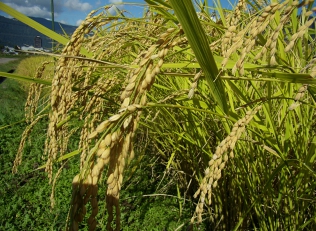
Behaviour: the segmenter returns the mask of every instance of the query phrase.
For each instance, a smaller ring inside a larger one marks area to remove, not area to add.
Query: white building
[[[3,53],[7,54],[11,54],[18,55],[18,54],[13,47],[5,46],[4,49]]]

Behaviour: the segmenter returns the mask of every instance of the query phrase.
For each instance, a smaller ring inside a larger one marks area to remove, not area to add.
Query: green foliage
[[[174,230],[181,226],[180,230],[185,230],[189,224],[192,210],[194,206],[188,199],[184,204],[183,200],[179,201],[185,205],[181,215],[180,214],[178,197],[174,196],[176,192],[175,186],[172,182],[175,176],[169,173],[163,180],[161,177],[164,172],[164,166],[159,164],[152,165],[153,160],[148,156],[144,156],[138,164],[136,159],[127,172],[130,177],[124,182],[124,186],[121,195],[121,209],[122,213],[121,217],[123,230]],[[205,226],[200,226],[200,230],[204,230]],[[137,168],[136,172],[130,173]]]
[[[127,117],[142,112],[141,117],[136,117],[139,126],[133,143],[137,157],[125,172],[125,178],[120,196],[122,207],[121,221],[124,230],[139,230],[148,225],[150,230],[184,227],[188,225],[187,217],[194,213],[207,229],[234,230],[312,230],[316,225],[315,143],[316,139],[315,122],[315,62],[314,53],[315,41],[303,25],[310,19],[298,14],[297,6],[291,2],[276,3],[264,8],[254,0],[249,16],[240,6],[232,11],[224,11],[218,2],[215,14],[221,17],[215,24],[206,3],[195,5],[201,12],[198,18],[192,5],[187,12],[182,2],[172,0],[170,5],[162,0],[148,1],[151,5],[146,19],[134,20],[122,17],[91,16],[87,21],[102,22],[95,30],[96,34],[91,37],[87,36],[91,29],[83,26],[76,36],[86,39],[70,38],[79,43],[69,43],[63,54],[68,57],[60,59],[58,73],[55,77],[48,108],[52,108],[50,120],[56,128],[54,134],[68,133],[72,129],[77,129],[93,135],[87,142],[86,150],[89,154],[82,169],[76,168],[74,163],[79,163],[79,157],[65,153],[62,161],[69,160],[74,169],[68,176],[73,176],[75,171],[80,172],[82,189],[86,190],[84,178],[100,159],[94,155],[104,137],[110,133],[112,141],[123,140],[127,137],[128,125],[122,129]],[[106,177],[102,174],[98,197],[100,212],[97,217],[100,222],[99,228],[105,228],[104,220],[109,216],[105,212]],[[85,47],[94,57],[69,57],[70,53],[79,56],[80,47]],[[69,152],[78,149],[76,142],[78,136],[77,132],[70,140]],[[299,5],[304,13],[312,7],[312,2],[306,1]],[[97,124],[81,121],[95,115],[99,116]],[[110,126],[95,132],[96,127],[103,121],[109,122]],[[125,93],[130,92],[128,98],[120,96],[128,105],[120,104],[119,90]],[[147,88],[153,79],[150,64],[157,64],[154,74],[154,84]],[[104,172],[111,171],[119,165],[112,161],[112,166],[104,168]],[[63,97],[66,93],[75,98],[74,103]],[[117,147],[111,157],[120,155],[121,147]],[[217,86],[214,77],[219,78],[224,87]],[[86,219],[93,209],[87,204]],[[86,103],[97,99],[99,103],[91,106]],[[59,168],[61,159],[57,159],[54,172]],[[184,222],[179,222],[176,214],[183,215]],[[87,230],[87,224],[82,222],[79,228]],[[139,72],[126,74],[131,70],[139,67]],[[198,189],[201,198],[193,197]],[[230,41],[229,48],[225,44],[222,40]],[[47,141],[61,139],[53,136]],[[151,194],[163,194],[163,196],[147,196]],[[105,84],[101,92],[98,85]],[[197,27],[189,26],[192,20]],[[147,29],[150,25],[156,34]],[[182,206],[187,199],[189,206]],[[126,83],[135,77],[134,82]],[[204,73],[199,75],[200,67]],[[82,150],[72,152],[78,154]],[[112,45],[104,47],[105,43]]]
[[[16,104],[14,103],[18,102],[16,101],[25,102],[26,93],[25,92],[21,87],[15,80],[7,79],[1,84],[0,85],[1,92],[0,99],[0,105],[1,103],[0,112],[0,127],[6,125],[10,123],[18,122],[19,120],[23,119],[24,113],[24,106],[23,104],[16,108]]]
[[[225,93],[223,87],[222,81],[219,77],[219,72],[212,53],[209,47],[209,42],[204,30],[198,18],[195,10],[191,0],[179,1],[171,0],[172,8],[173,8],[178,19],[181,24],[190,44],[198,62],[203,70],[205,77],[211,90],[210,92],[213,96],[216,102],[223,111],[224,113],[228,113],[227,103],[225,97]]]
[[[0,127],[8,124],[13,122],[17,122],[23,118],[24,112],[24,106],[23,101],[25,103],[26,93],[17,81],[11,79],[7,79],[0,84],[1,93],[0,96]],[[0,72],[5,72],[16,69],[18,65],[21,60],[20,58],[9,62],[5,64],[0,65]],[[21,102],[17,105],[16,102]]]
[[[72,179],[71,175],[77,170],[74,166],[70,164],[68,169],[63,171],[60,177],[60,180],[56,186],[56,207],[52,209],[50,203],[51,186],[48,183],[47,177],[44,172],[34,170],[40,165],[41,161],[42,147],[44,139],[43,128],[43,123],[34,130],[39,141],[27,145],[24,152],[24,158],[27,159],[26,163],[19,168],[19,172],[15,175],[11,173],[12,169],[12,165],[16,154],[20,136],[23,128],[15,126],[5,130],[7,133],[12,135],[12,137],[0,133],[1,139],[0,143],[2,147],[6,147],[1,149],[1,178],[0,182],[3,186],[0,190],[1,199],[0,200],[0,230],[24,230],[28,229],[35,230],[62,230],[65,225],[65,217],[67,217],[69,206],[69,198],[71,195],[71,187],[70,186]]]
[[[37,70],[40,66],[42,64],[45,62],[49,63],[49,64],[45,69],[43,76],[46,79],[50,79],[53,77],[54,71],[54,58],[50,56],[40,55],[35,55],[26,58],[21,61],[16,70],[16,73],[23,76],[33,77],[34,78],[36,74]]]

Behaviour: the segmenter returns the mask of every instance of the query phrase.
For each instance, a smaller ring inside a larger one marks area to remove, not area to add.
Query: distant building
[[[35,51],[35,48],[32,46],[22,46],[21,49],[23,51]]]
[[[13,47],[5,46],[4,45],[4,49],[3,53],[6,54],[10,54],[17,55],[18,54]]]
[[[36,36],[34,39],[34,47],[37,48],[42,48],[42,40],[40,36]]]

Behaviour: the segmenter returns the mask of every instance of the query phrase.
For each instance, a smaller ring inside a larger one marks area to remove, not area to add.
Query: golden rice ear
[[[15,158],[12,170],[12,173],[17,173],[18,169],[18,167],[22,162],[23,152],[25,144],[26,141],[35,125],[39,122],[42,118],[47,117],[47,114],[42,114],[44,115],[39,116],[34,120],[33,120],[31,124],[27,126],[25,130],[23,131],[21,140],[19,146],[18,151]]]
[[[108,225],[110,228],[113,217],[112,207],[116,207],[117,223],[115,228],[119,227],[119,214],[118,203],[120,190],[123,182],[123,174],[125,167],[126,158],[133,159],[134,153],[131,140],[134,136],[141,113],[142,106],[145,106],[147,102],[146,94],[155,81],[155,75],[159,74],[163,64],[163,57],[167,54],[168,48],[163,48],[156,44],[149,47],[147,51],[141,52],[145,56],[140,55],[135,61],[139,66],[136,70],[132,69],[126,74],[125,85],[122,89],[121,97],[122,103],[118,112],[106,120],[98,124],[95,129],[88,121],[94,118],[90,115],[85,118],[86,124],[82,137],[88,140],[82,140],[82,147],[89,148],[89,143],[100,137],[95,146],[90,151],[86,150],[86,154],[82,158],[82,180],[78,184],[78,192],[74,192],[74,201],[72,214],[74,219],[73,226],[82,221],[82,213],[79,213],[89,201],[92,205],[93,209],[88,221],[90,229],[94,229],[96,222],[95,217],[98,211],[95,198],[97,191],[97,183],[103,170],[105,165],[109,165],[107,183],[107,205],[109,213]],[[163,36],[166,45],[171,39],[170,34],[176,30],[169,30]],[[159,59],[149,59],[157,49]],[[89,102],[89,108],[93,108],[93,104]],[[70,52],[71,49],[66,49],[65,52]],[[88,106],[83,111],[88,112]],[[137,109],[139,113],[134,113]]]
[[[297,93],[294,98],[295,101],[288,107],[288,110],[291,111],[295,109],[301,105],[302,104],[298,101],[302,99],[305,94],[306,90],[307,92],[308,86],[307,84],[304,84],[298,89]]]
[[[191,220],[192,224],[198,216],[197,222],[201,223],[203,209],[206,196],[208,195],[209,206],[211,202],[212,189],[216,188],[218,184],[218,181],[221,177],[221,172],[225,167],[229,159],[226,153],[230,151],[230,157],[233,158],[233,152],[235,145],[237,141],[241,136],[245,130],[245,128],[249,122],[253,119],[254,115],[263,107],[259,106],[254,109],[250,111],[246,112],[245,116],[237,121],[233,126],[231,133],[218,145],[214,154],[212,158],[209,162],[209,167],[205,170],[205,174],[199,188],[194,195],[194,197],[200,196],[199,202],[196,207],[195,213]]]

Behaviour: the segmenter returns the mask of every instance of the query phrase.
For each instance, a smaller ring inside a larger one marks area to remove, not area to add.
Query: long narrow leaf
[[[40,79],[31,77],[22,76],[14,74],[4,72],[0,72],[0,76],[6,77],[7,78],[19,80],[33,83],[37,83],[47,85],[51,86],[49,85],[51,85],[51,81],[47,80]]]
[[[185,0],[181,1],[175,0],[170,0],[170,2],[181,25],[182,25],[183,29],[200,65],[204,73],[206,79],[211,89],[211,93],[216,101],[219,105],[222,110],[226,113],[228,112],[228,107],[223,86],[222,81],[218,76],[219,72],[214,58],[209,46],[208,40],[198,18],[191,0]]]
[[[53,31],[42,25],[33,20],[19,12],[5,4],[1,2],[0,3],[0,10],[1,10],[10,15],[16,19],[29,26],[33,28],[39,32],[45,35],[61,44],[65,45],[70,41],[66,38]],[[81,53],[89,57],[91,56],[87,50],[83,48],[81,48]]]
[[[18,20],[31,27],[43,34],[47,36],[64,45],[66,45],[68,41],[68,39],[64,37],[49,29],[33,20],[17,11],[16,10],[1,2],[0,3],[0,9],[6,13],[10,15]]]

